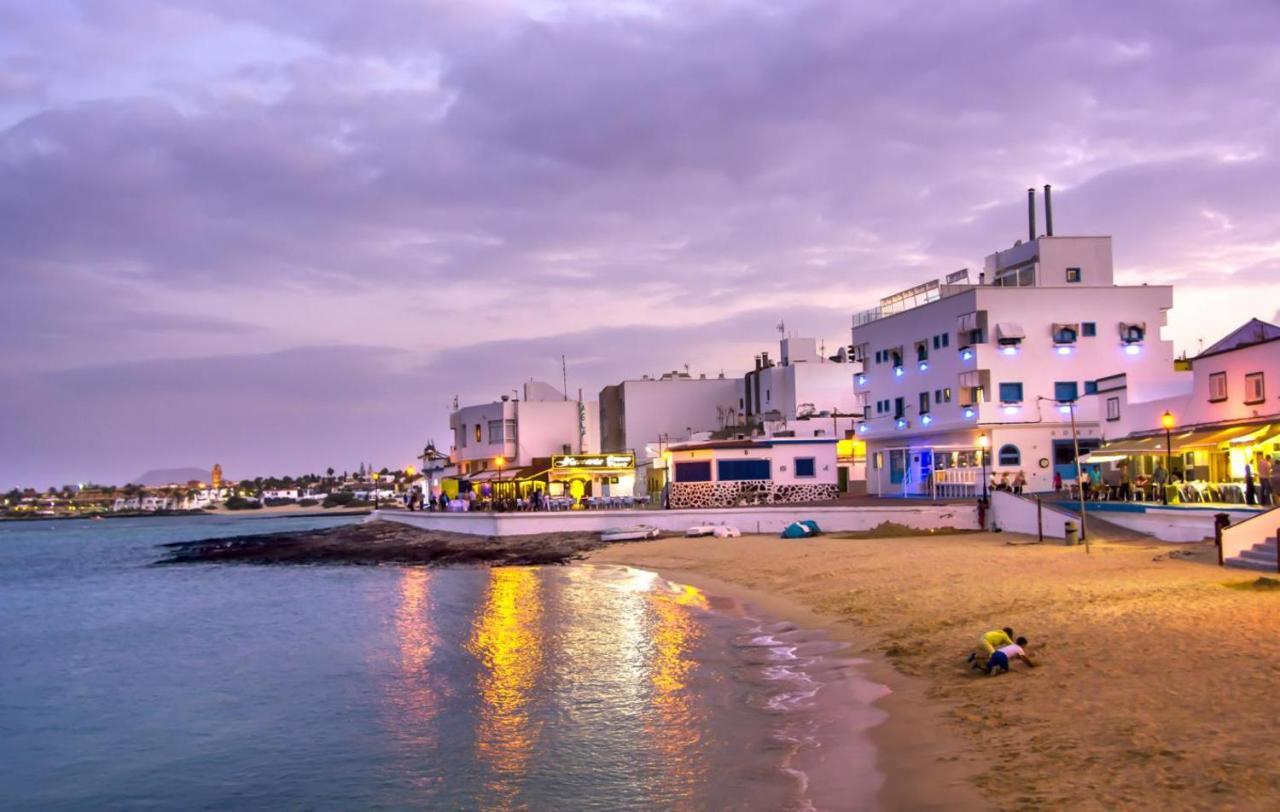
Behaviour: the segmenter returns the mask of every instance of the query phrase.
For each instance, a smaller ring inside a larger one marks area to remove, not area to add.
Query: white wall
[[[778,533],[794,520],[813,519],[826,532],[866,531],[888,522],[925,531],[951,528],[965,530],[978,530],[976,505],[920,505],[907,507],[788,507],[670,510],[586,511],[532,513],[446,513],[391,511],[375,511],[367,520],[393,521],[423,529],[489,536],[504,536],[562,532],[597,532],[614,527],[644,524],[672,533],[682,533],[694,525],[713,524],[737,527],[745,533]]]
[[[1047,505],[1036,506],[1036,500],[1004,492],[998,491],[990,494],[992,511],[991,518],[993,528],[997,527],[1003,531],[1036,536],[1042,526],[1044,536],[1048,538],[1065,539],[1065,524],[1069,521],[1075,523],[1078,531],[1080,523],[1077,517]]]
[[[669,443],[687,440],[691,433],[714,431],[724,427],[726,420],[732,426],[741,414],[742,381],[738,378],[671,378],[655,380],[629,380],[622,383],[624,433],[625,447],[611,450],[634,450],[641,459],[646,458],[645,445],[656,445],[664,434]]]

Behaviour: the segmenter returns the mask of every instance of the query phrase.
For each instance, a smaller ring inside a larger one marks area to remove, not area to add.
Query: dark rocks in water
[[[392,522],[378,521],[327,529],[248,535],[164,544],[168,556],[155,564],[210,563],[292,564],[353,564],[486,565],[491,566],[560,564],[583,557],[583,553],[605,546],[596,533],[550,533],[524,536],[492,537],[423,530]]]

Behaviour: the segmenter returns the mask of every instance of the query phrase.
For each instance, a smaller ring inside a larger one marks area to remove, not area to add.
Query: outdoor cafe
[[[1175,504],[1249,504],[1250,496],[1246,478],[1247,466],[1252,470],[1254,484],[1252,503],[1259,504],[1262,489],[1258,473],[1263,457],[1275,460],[1280,454],[1280,422],[1252,422],[1232,425],[1203,426],[1178,429],[1169,424],[1160,431],[1133,435],[1109,442],[1081,457],[1081,464],[1101,472],[1100,483],[1091,485],[1086,482],[1086,497],[1093,501],[1131,501]],[[1079,498],[1078,483],[1070,483],[1071,498]],[[1165,482],[1163,494],[1158,483],[1162,478]]]

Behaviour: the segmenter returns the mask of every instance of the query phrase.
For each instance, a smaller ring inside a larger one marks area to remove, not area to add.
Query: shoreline
[[[602,563],[598,552],[587,555],[586,565],[620,564],[656,573],[663,580],[692,586],[710,595],[736,600],[759,610],[768,619],[793,623],[803,629],[822,632],[835,641],[850,645],[845,653],[864,661],[855,667],[864,680],[887,688],[887,693],[870,704],[884,711],[887,718],[866,732],[876,750],[876,768],[883,779],[876,799],[885,809],[922,810],[960,810],[989,808],[970,781],[988,761],[974,758],[960,738],[944,731],[942,710],[926,698],[928,688],[921,680],[899,673],[886,656],[875,648],[869,636],[858,634],[831,615],[820,613],[794,598],[709,576],[694,570],[660,567],[612,558]],[[921,729],[932,731],[927,738],[920,735]]]
[[[308,518],[320,518],[334,516],[367,516],[372,514],[372,508],[332,508],[319,511],[308,508],[290,509],[295,506],[280,506],[282,507],[237,511],[222,510],[218,511],[195,510],[187,511],[163,511],[109,512],[87,515],[23,516],[0,516],[0,522],[72,521],[111,520],[146,518],[150,519],[173,518],[197,518],[201,517],[245,519]]]
[[[773,615],[826,631],[869,661],[861,673],[893,690],[879,704],[890,718],[872,732],[885,780],[881,800],[886,809],[1218,807],[1256,808],[1272,803],[1280,772],[1270,755],[1273,742],[1266,720],[1280,648],[1273,621],[1280,608],[1280,584],[1253,572],[1220,569],[1212,543],[1098,542],[1090,548],[1026,543],[1026,536],[987,533],[945,538],[845,539],[830,536],[788,541],[756,535],[733,539],[662,539],[604,548],[589,555],[588,563],[623,563],[717,593],[741,596]],[[992,679],[972,674],[963,662],[982,632],[1004,625],[1027,637],[1038,668],[1021,665]]]

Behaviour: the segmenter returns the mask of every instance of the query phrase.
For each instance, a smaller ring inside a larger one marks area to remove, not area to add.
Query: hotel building
[[[882,299],[879,306],[853,316],[853,353],[865,363],[853,386],[865,417],[857,435],[866,442],[868,493],[884,495],[969,496],[982,493],[982,475],[1024,472],[1028,491],[1051,491],[1055,470],[1065,481],[1076,478],[1075,441],[1083,452],[1100,444],[1101,430],[1097,410],[1077,399],[1096,390],[1096,376],[1103,371],[1125,374],[1131,401],[1151,400],[1174,393],[1172,344],[1159,336],[1173,299],[1171,286],[1115,286],[1110,237],[1062,237],[1050,233],[989,255],[976,281],[965,270]]]
[[[449,416],[453,437],[452,458],[458,466],[459,474],[474,482],[497,475],[499,471],[511,472],[532,464],[534,460],[555,455],[589,453],[599,450],[599,414],[597,401],[568,400],[563,393],[549,384],[533,381],[523,385],[523,397],[517,400],[505,396],[494,402],[468,406],[456,410]]]

